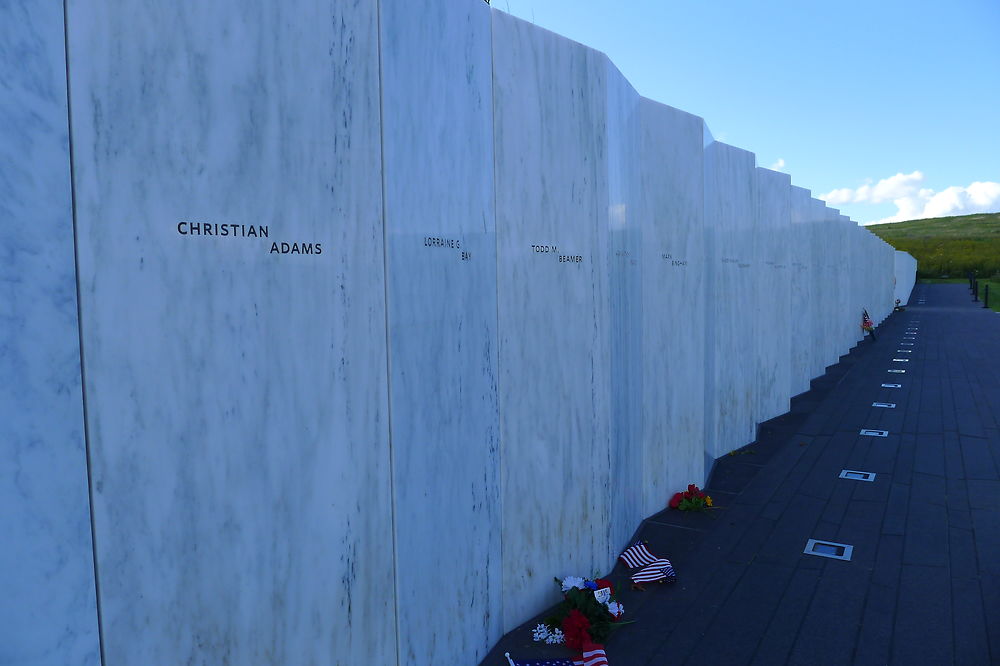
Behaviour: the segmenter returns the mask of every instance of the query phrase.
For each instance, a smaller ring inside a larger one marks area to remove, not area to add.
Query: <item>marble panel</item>
[[[759,423],[788,412],[790,392],[791,343],[789,325],[791,315],[791,270],[789,266],[789,238],[791,222],[791,184],[789,175],[757,167],[757,204],[756,211],[757,227],[754,236],[758,259],[756,267],[758,308],[754,320],[760,324],[756,333],[757,345],[757,388],[759,400],[755,420]]]
[[[823,338],[824,366],[835,365],[839,360],[841,344],[841,299],[843,292],[840,281],[842,257],[836,222],[839,212],[824,204],[820,216],[822,247],[823,276],[821,284],[823,291],[821,318]]]
[[[879,292],[880,314],[880,322],[890,315],[894,306],[895,282],[896,284],[895,271],[895,248],[882,240],[881,246],[882,248],[879,265],[882,271],[882,276],[877,282],[880,288]]]
[[[813,345],[811,377],[817,377],[825,373],[825,368],[829,364],[830,348],[828,324],[831,319],[829,312],[830,295],[833,289],[828,276],[827,242],[824,202],[813,197],[810,201],[810,209],[808,222],[811,227],[810,242],[813,267],[811,274],[811,297],[814,301],[812,328]]]
[[[845,231],[845,245],[850,269],[847,276],[847,283],[849,291],[848,316],[852,312],[857,311],[863,302],[862,286],[863,280],[863,258],[861,253],[860,238],[857,225],[845,216],[841,216]],[[853,347],[861,338],[861,330],[857,322],[853,320],[850,324],[848,340],[849,346]]]
[[[433,1],[428,3],[391,3],[381,6],[382,106],[392,454],[398,624],[399,657],[401,664],[478,664],[501,634],[500,459],[497,383],[496,242],[494,212],[491,16],[486,3]],[[428,602],[433,599],[434,616],[450,618],[445,622],[430,620]]]
[[[603,55],[496,10],[493,14],[495,158],[503,530],[504,631],[510,629],[558,599],[553,576],[586,575],[610,568],[608,541],[610,480],[609,463],[610,312],[608,288],[608,167],[606,143],[607,64]]]
[[[610,453],[612,488],[609,499],[610,523],[609,557],[613,559],[625,548],[644,517],[663,507],[665,500],[651,510],[644,504],[649,490],[644,486],[643,437],[643,303],[642,240],[644,212],[640,205],[642,171],[639,96],[610,60],[605,59],[607,71],[607,118],[606,122],[608,206],[605,231],[609,245],[608,258],[610,321]]]
[[[848,289],[846,283],[847,276],[843,229],[840,223],[840,214],[838,210],[827,207],[826,212],[826,224],[830,237],[829,250],[828,255],[830,263],[828,270],[833,292],[831,296],[832,314],[831,329],[833,346],[831,363],[837,363],[840,356],[848,347],[846,338],[848,325],[847,316]]]
[[[792,185],[790,192],[789,210],[791,223],[789,232],[790,308],[789,328],[790,348],[790,395],[794,396],[809,390],[815,364],[813,360],[815,349],[813,344],[816,301],[812,288],[812,278],[813,262],[811,250],[811,238],[812,226],[810,222],[811,198],[809,190]]]
[[[705,415],[704,390],[705,374],[706,278],[704,208],[704,176],[703,119],[644,98],[640,104],[642,132],[641,170],[642,242],[643,429],[644,507],[647,515],[662,507],[672,494],[690,483],[703,483],[706,475],[704,439]]]
[[[128,1],[67,3],[82,327],[104,649],[107,664],[396,663],[387,390],[376,6],[372,3],[238,1],[159,3]]]
[[[753,153],[716,141],[705,147],[705,200],[707,299],[708,303],[706,315],[705,446],[706,453],[712,460],[755,439],[756,389],[757,375],[756,371],[755,308],[752,270],[755,260],[752,233],[756,212],[756,167]]]
[[[840,214],[837,222],[841,241],[843,257],[842,282],[844,292],[843,305],[844,309],[841,316],[843,354],[853,347],[859,339],[860,330],[859,323],[853,315],[859,308],[861,302],[858,286],[860,282],[860,258],[855,250],[854,230],[858,227],[846,216]]]
[[[863,304],[863,284],[864,276],[863,257],[861,249],[861,231],[857,224],[847,216],[842,215],[841,219],[845,229],[847,260],[849,268],[848,279],[850,287],[850,296],[848,312],[848,321],[850,326],[848,332],[848,343],[851,348],[862,339],[862,331],[858,321],[850,321],[849,314],[856,312]]]
[[[0,440],[4,449],[0,461],[0,532],[3,544],[0,548],[0,663],[37,666],[90,665],[100,663],[97,611],[89,505],[75,268],[63,16],[62,4],[16,1],[0,3],[0,235]]]
[[[894,254],[894,302],[897,298],[904,306],[908,304],[910,295],[915,284],[916,277],[917,263],[916,259],[907,253],[896,250]]]

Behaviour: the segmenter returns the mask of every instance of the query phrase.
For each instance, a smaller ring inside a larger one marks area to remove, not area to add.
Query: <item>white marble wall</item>
[[[607,94],[606,126],[608,203],[606,217],[610,311],[610,459],[612,484],[609,488],[610,531],[608,556],[612,562],[627,544],[641,520],[652,512],[647,507],[648,489],[644,485],[643,432],[644,360],[646,350],[643,345],[643,253],[646,212],[641,205],[642,179],[640,98],[619,70],[605,57]]]
[[[425,4],[387,3],[381,9],[384,190],[387,257],[390,387],[398,617],[399,631],[399,656],[401,664],[473,664],[481,660],[501,634],[500,440],[497,397],[497,294],[494,198],[491,17],[486,3],[455,3],[438,0]],[[442,620],[427,622],[429,614]]]
[[[904,306],[908,303],[910,295],[915,284],[916,277],[917,263],[916,259],[907,253],[900,251],[894,251],[894,274],[895,278],[894,291],[894,299],[899,299]]]
[[[20,47],[0,60],[15,93],[0,100],[0,212],[28,222],[1,229],[6,309],[0,309],[0,384],[19,388],[1,402],[0,434],[14,443],[0,494],[15,509],[0,527],[19,536],[0,556],[0,620],[15,633],[0,646],[0,663],[98,663],[94,551],[97,555],[105,664],[214,663],[476,663],[500,635],[558,598],[551,577],[607,571],[642,518],[661,509],[674,491],[704,479],[714,459],[753,440],[757,423],[777,415],[857,339],[861,302],[879,322],[889,312],[896,261],[892,249],[777,173],[755,167],[754,154],[714,141],[699,117],[640,97],[606,56],[471,0],[406,5],[307,0],[161,4],[67,2],[81,322],[77,323],[62,8],[9,3],[0,8],[0,36]],[[83,413],[86,395],[94,510],[89,509]]]
[[[69,2],[68,16],[83,344],[106,665],[202,663],[387,663],[396,662],[388,428],[376,6],[372,3],[235,1],[162,3],[132,2]],[[193,224],[229,224],[230,235],[194,235]],[[268,227],[267,238],[242,235],[250,227]]]
[[[789,175],[757,167],[757,227],[753,238],[757,248],[757,313],[754,319],[759,325],[756,336],[758,366],[757,382],[758,410],[754,417],[758,423],[768,420],[788,411],[790,397],[792,341],[791,323],[792,281],[794,273],[788,262],[792,254],[788,240],[791,232],[791,184]]]
[[[754,440],[756,423],[756,350],[754,312],[746,305],[753,302],[752,268],[755,261],[751,232],[756,218],[756,187],[755,158],[753,153],[716,141],[705,147],[705,206],[707,293],[705,397],[705,451],[712,459]]]
[[[36,666],[100,663],[87,476],[70,181],[69,141],[62,4],[16,0],[0,3],[0,243],[0,505],[0,663]]]
[[[703,121],[699,117],[643,98],[640,105],[642,134],[641,153],[642,256],[643,418],[644,509],[647,515],[659,510],[673,493],[705,478],[704,420],[706,293]]]
[[[610,417],[610,315],[608,285],[608,156],[606,142],[607,64],[602,54],[494,10],[493,32],[500,413],[502,447],[503,625],[507,631],[558,598],[551,577],[602,571],[609,567]]]
[[[859,323],[850,319],[850,314],[858,311],[864,301],[863,294],[863,279],[861,241],[863,237],[861,228],[847,216],[841,215],[841,223],[844,229],[844,245],[847,258],[846,262],[848,269],[843,281],[848,287],[849,298],[846,319],[848,325],[847,336],[847,347],[852,347],[863,338]]]
[[[828,262],[827,271],[827,280],[831,282],[834,287],[830,302],[830,342],[831,346],[829,363],[834,364],[838,361],[841,350],[845,348],[845,324],[846,320],[843,314],[846,308],[847,290],[843,282],[845,254],[841,242],[841,231],[839,223],[840,211],[826,206],[826,218],[824,226],[828,234],[828,250],[826,254]]]
[[[790,217],[791,221],[789,249],[790,283],[790,318],[789,325],[791,350],[790,397],[809,390],[809,382],[813,375],[814,361],[813,329],[815,317],[815,300],[813,296],[812,279],[811,227],[809,220],[811,195],[809,190],[792,185],[790,192]]]
[[[811,323],[811,331],[813,351],[810,355],[811,365],[810,377],[816,377],[823,374],[828,363],[827,354],[827,331],[830,289],[829,282],[826,275],[826,239],[824,234],[825,206],[821,200],[810,198],[807,219],[811,255],[810,290],[813,317]]]
[[[841,336],[841,354],[852,348],[859,338],[856,334],[860,332],[858,325],[850,316],[851,312],[856,311],[859,300],[854,293],[854,288],[856,256],[852,253],[851,240],[852,227],[857,227],[847,216],[840,214],[837,219],[838,238],[842,263],[838,278],[843,293],[842,302],[843,309],[839,321]]]
[[[835,222],[838,212],[826,206],[825,202],[820,201],[817,223],[820,241],[819,256],[820,270],[819,285],[822,295],[820,302],[821,341],[822,359],[824,367],[836,364],[839,360],[840,326],[839,315],[841,311],[840,297],[843,291],[838,281],[841,257],[837,241]]]

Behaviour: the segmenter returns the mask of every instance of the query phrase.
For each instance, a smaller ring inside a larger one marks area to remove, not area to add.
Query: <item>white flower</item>
[[[548,642],[551,636],[549,628],[544,624],[538,624],[532,633],[533,640],[537,642],[540,641],[544,641]]]
[[[615,617],[617,618],[623,615],[624,611],[623,605],[616,601],[613,601],[607,604],[608,611]]]
[[[564,642],[564,635],[561,629],[557,628],[552,631],[546,639],[546,644],[559,644]]]
[[[580,589],[585,589],[584,581],[586,580],[577,576],[568,576],[562,580],[562,591],[566,592],[571,589],[575,588]]]

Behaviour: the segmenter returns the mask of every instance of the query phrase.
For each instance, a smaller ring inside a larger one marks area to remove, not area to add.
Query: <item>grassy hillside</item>
[[[906,251],[918,260],[918,277],[923,278],[948,276],[955,277],[964,277],[969,270],[976,271],[979,276],[1000,276],[1000,213],[990,213],[916,220],[866,227],[899,250]]]

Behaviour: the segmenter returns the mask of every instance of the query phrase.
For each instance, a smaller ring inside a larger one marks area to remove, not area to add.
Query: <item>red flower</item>
[[[566,645],[569,649],[581,651],[584,645],[591,643],[591,637],[589,633],[590,622],[584,614],[577,609],[572,609],[562,623],[562,628]]]
[[[606,579],[601,579],[599,578],[594,581],[597,585],[599,590],[602,589],[607,588],[611,590],[611,595],[614,596],[614,590],[611,582]]]
[[[680,492],[676,492],[669,502],[669,506],[672,510],[678,508],[680,503],[683,498],[683,494]]]
[[[694,484],[689,484],[688,489],[687,489],[689,493],[696,493],[699,491],[698,487]]]

